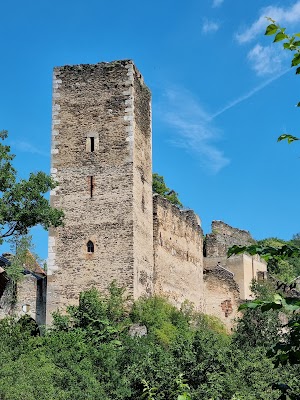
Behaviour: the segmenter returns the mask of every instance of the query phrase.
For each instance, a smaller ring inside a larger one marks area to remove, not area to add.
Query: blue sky
[[[300,31],[300,1],[185,0],[136,1],[68,0],[12,0],[1,3],[0,48],[1,53],[0,76],[1,83],[0,128],[9,130],[9,141],[16,156],[15,163],[23,178],[33,171],[50,170],[51,85],[53,67],[68,64],[92,63],[132,58],[152,91],[153,101],[153,170],[165,176],[167,184],[178,192],[183,203],[197,212],[202,220],[204,232],[209,233],[212,219],[220,219],[233,226],[249,230],[256,239],[272,236],[288,239],[300,230],[299,205],[299,192],[300,146],[275,142],[280,133],[300,134],[299,125],[300,110],[294,106],[300,101],[299,79],[290,68],[291,54],[282,51],[280,45],[271,45],[272,39],[263,35],[267,24],[265,16],[272,17],[292,33]],[[44,259],[47,255],[47,234],[36,228],[34,234],[38,254]]]

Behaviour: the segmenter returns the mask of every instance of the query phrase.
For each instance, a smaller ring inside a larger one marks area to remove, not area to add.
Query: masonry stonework
[[[0,268],[0,286],[3,285],[3,291],[0,290],[0,319],[1,319],[7,316],[14,316],[21,317],[26,314],[36,321],[37,325],[44,325],[46,321],[46,278],[44,277],[29,273],[24,276],[22,280],[16,286],[12,286],[12,282],[7,279],[3,282],[5,278],[2,276],[6,273],[1,272],[1,266]]]
[[[154,288],[155,294],[166,297],[179,308],[185,300],[192,302],[198,310],[202,311],[203,307],[203,258],[202,254],[203,244],[203,233],[200,224],[200,218],[191,210],[185,211],[180,209],[164,198],[158,195],[154,195],[153,199],[154,217]]]
[[[52,146],[52,174],[60,184],[51,194],[51,205],[65,211],[65,222],[63,227],[51,230],[49,240],[49,254],[47,312],[49,322],[52,311],[60,307],[77,303],[80,292],[93,286],[104,291],[110,282],[116,279],[117,284],[125,286],[129,295],[135,298],[143,294],[152,294],[153,254],[152,215],[151,111],[150,106],[150,93],[131,60],[91,65],[80,65],[55,68],[54,73]],[[89,251],[87,244],[90,240],[93,245],[93,251]]]
[[[236,319],[239,317],[238,308],[240,304],[240,296],[239,287],[234,278],[234,274],[222,267],[211,268],[204,271],[204,305],[203,312],[209,315],[213,315],[221,320],[225,326],[228,332],[230,332],[235,324]]]
[[[221,221],[212,221],[212,232],[206,235],[205,248],[205,253],[206,257],[227,257],[227,251],[231,246],[236,245],[245,246],[253,244],[255,242],[248,231],[238,229],[232,227]]]

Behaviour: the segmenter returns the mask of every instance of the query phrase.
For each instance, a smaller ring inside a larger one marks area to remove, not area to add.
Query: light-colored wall
[[[154,258],[155,262],[154,267],[154,290],[155,294],[166,297],[175,305],[179,308],[185,300],[192,302],[198,310],[202,310],[203,306],[203,257],[202,253],[203,243],[203,235],[199,219],[193,211],[182,211],[165,199],[158,195],[154,195]]]
[[[227,252],[229,248],[235,245],[242,246],[252,245],[255,242],[248,231],[242,230],[232,227],[221,221],[212,221],[212,232],[206,236],[205,250],[206,256],[204,259],[204,268],[209,269],[214,268],[220,265],[225,268],[234,273],[234,279],[239,286],[240,295],[240,299],[245,300],[253,298],[253,294],[250,289],[251,285],[253,279],[258,279],[258,271],[266,272],[267,268],[266,263],[257,256],[249,256],[245,254],[227,257]]]
[[[250,256],[246,254],[230,257],[225,265],[227,269],[234,273],[234,278],[238,284],[240,289],[240,296],[241,300],[246,300],[253,299],[254,295],[251,290],[251,286],[253,279],[258,280],[258,271],[267,272],[267,266],[265,262],[261,260],[258,256]]]
[[[151,293],[152,287],[153,252],[151,223],[152,219],[151,178],[151,155],[150,95],[139,74],[130,60],[116,62],[59,67],[54,69],[53,96],[52,164],[51,173],[60,185],[50,194],[51,205],[65,211],[65,223],[63,227],[50,230],[49,245],[47,309],[47,318],[50,323],[52,311],[78,302],[80,292],[92,287],[103,290],[114,280],[120,285],[125,286],[128,293],[134,297],[144,293]],[[87,142],[92,134],[96,139],[95,152],[88,152]],[[89,239],[95,244],[95,252],[88,255],[86,245]],[[93,197],[90,196],[89,179],[90,175],[94,177]],[[142,212],[136,208],[141,208],[143,195],[146,208]],[[144,147],[144,154],[139,154],[140,146]],[[146,177],[143,184],[141,176]]]
[[[243,255],[236,255],[238,256],[233,256],[227,259],[225,267],[234,274],[234,278],[239,286],[240,296],[241,299],[246,299],[248,292],[248,285],[250,285],[252,278],[252,268],[251,259],[246,258],[245,261]],[[245,283],[245,277],[248,280]]]
[[[133,84],[133,125],[134,131],[133,154],[133,213],[134,253],[134,299],[146,294],[149,295],[153,294],[153,268],[154,264],[153,253],[153,210],[152,187],[152,142],[151,119],[151,95],[149,90],[144,83],[140,74],[132,64],[128,72],[132,74]]]

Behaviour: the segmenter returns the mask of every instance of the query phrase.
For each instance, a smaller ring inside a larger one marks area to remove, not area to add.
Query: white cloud
[[[282,25],[287,24],[291,25],[300,22],[300,0],[298,0],[292,6],[288,8],[284,8],[275,6],[269,6],[261,10],[259,18],[249,27],[244,29],[244,30],[236,35],[236,38],[239,43],[245,43],[249,42],[259,35],[263,34],[266,27],[270,22],[264,17],[270,17],[278,23]]]
[[[29,143],[24,141],[18,140],[16,141],[11,141],[10,143],[13,148],[15,148],[20,151],[23,152],[41,155],[41,156],[48,157],[49,155],[49,153],[41,150]]]
[[[257,43],[249,52],[247,57],[250,63],[252,68],[258,76],[264,76],[270,74],[277,74],[283,71],[283,63],[287,58],[287,53],[282,51],[282,50],[275,46],[269,45],[271,46],[263,46]]]
[[[269,79],[263,82],[259,85],[255,87],[248,92],[243,95],[240,96],[223,107],[213,114],[211,116],[211,120],[212,120],[223,113],[237,105],[253,96],[253,95],[257,93],[270,84],[274,81],[278,79],[285,74],[292,70],[289,68],[273,76]]]
[[[215,8],[221,6],[224,0],[213,0],[213,2],[212,7]]]
[[[208,19],[204,20],[202,27],[202,33],[206,34],[211,33],[213,33],[219,30],[220,26],[217,22],[210,20],[206,20]]]
[[[213,173],[217,173],[231,161],[224,156],[223,151],[219,149],[215,143],[221,137],[221,132],[213,123],[211,117],[196,100],[194,100],[191,94],[184,90],[168,90],[165,95],[165,101],[160,107],[160,114],[164,121],[173,128],[174,136],[171,141],[173,145],[183,148],[190,152],[197,154],[203,166],[209,171]]]

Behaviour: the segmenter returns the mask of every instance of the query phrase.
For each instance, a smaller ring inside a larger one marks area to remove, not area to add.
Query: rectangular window
[[[95,151],[95,139],[94,137],[90,137],[90,151],[93,152]]]

